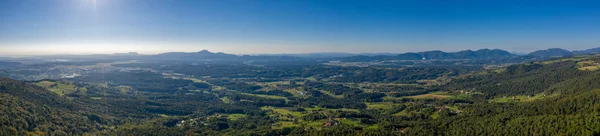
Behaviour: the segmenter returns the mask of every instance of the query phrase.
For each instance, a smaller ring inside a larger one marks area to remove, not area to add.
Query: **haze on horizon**
[[[456,51],[470,49],[502,49],[515,52],[528,52],[541,49],[558,48],[573,50],[592,48],[600,46],[600,7],[600,2],[588,1],[474,1],[451,2],[441,0],[421,1],[352,1],[340,0],[322,1],[318,0],[252,1],[235,0],[223,1],[184,0],[178,1],[146,0],[5,0],[0,2],[0,55],[90,54],[97,53],[135,52],[146,54],[153,54],[172,51],[191,52],[207,49],[211,51],[239,54],[282,53],[337,52],[363,53],[368,52],[385,52],[390,53],[413,52],[431,50]]]

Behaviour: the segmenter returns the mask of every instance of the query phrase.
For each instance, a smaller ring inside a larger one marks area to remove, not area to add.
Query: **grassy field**
[[[292,127],[299,127],[304,125],[301,125],[301,124],[289,121],[280,121],[275,123],[274,123],[271,128],[276,129],[280,129]]]
[[[272,128],[276,129],[280,129],[288,127],[296,127],[298,126],[315,128],[319,129],[323,127],[323,123],[327,122],[329,119],[324,119],[312,121],[303,120],[301,117],[305,116],[313,112],[324,114],[329,114],[339,112],[360,112],[355,109],[330,109],[314,107],[315,108],[303,108],[306,110],[301,112],[294,110],[297,108],[289,107],[276,107],[266,106],[261,108],[262,110],[269,111],[268,113],[270,116],[274,116],[279,117],[280,121],[277,122],[272,125]],[[335,118],[336,122],[348,125],[376,128],[378,126],[370,126],[362,124],[357,120],[348,119],[344,118]]]
[[[382,99],[385,101],[394,100],[400,100],[404,98],[402,97],[395,97],[387,95],[388,96],[384,96]]]
[[[135,91],[134,90],[132,87],[128,86],[118,86],[117,88],[120,90],[121,94],[125,94],[131,91]]]
[[[288,101],[288,99],[286,97],[273,95],[268,95],[258,94],[254,94],[239,92],[240,94],[253,96],[266,98],[275,99],[285,99],[283,100]]]
[[[55,82],[45,81],[39,81],[41,82],[37,82],[36,85],[38,86],[45,87],[49,87],[54,84],[55,84]]]
[[[305,95],[301,95],[303,94],[299,93],[303,91],[300,91],[305,89],[302,87],[296,87],[298,88],[290,89],[284,89],[283,91],[290,93],[295,97],[308,97]]]
[[[223,101],[222,102],[227,104],[231,103],[231,100],[227,97],[226,96],[219,99]]]
[[[469,94],[463,93],[453,92],[455,93],[450,93],[446,94],[452,96],[448,98],[459,99],[466,99],[470,97],[472,96],[470,95],[478,94],[482,95],[485,93],[477,92],[470,91],[470,93]]]
[[[277,81],[275,82],[252,82],[249,84],[253,84],[261,86],[267,86],[271,85],[269,86],[285,85],[290,85],[290,81]]]
[[[375,109],[375,110],[379,109],[384,110],[388,110],[394,108],[394,107],[399,105],[401,104],[397,104],[388,102],[379,102],[377,103],[364,103],[367,105],[367,109]]]
[[[231,114],[227,115],[227,117],[228,120],[233,120],[233,121],[243,118],[247,117],[247,115],[243,114]]]
[[[77,91],[77,87],[74,85],[70,83],[57,82],[45,81],[41,81],[37,83],[35,83],[35,84],[41,87],[43,87],[57,94],[62,95],[63,95]]]
[[[433,92],[431,93],[418,95],[412,96],[407,96],[407,98],[420,99],[442,99],[451,97],[452,96],[447,94],[449,93],[443,92]]]
[[[206,81],[200,79],[194,78],[183,78],[186,80],[190,80],[194,82],[200,83],[204,83],[208,84],[212,86],[212,91],[223,91],[225,90],[235,92],[243,95],[247,95],[251,96],[267,98],[274,99],[284,99],[285,101],[289,101],[288,100],[286,97],[273,95],[254,94],[249,93],[241,92],[234,90],[227,89],[226,87],[214,85],[215,84],[211,84]],[[231,103],[231,101],[226,97],[222,97],[224,98],[219,98],[225,103]]]
[[[578,68],[580,70],[585,70],[594,71],[600,69],[600,66],[587,66]]]
[[[501,73],[507,70],[505,69],[507,68],[499,68],[492,71],[495,73]]]
[[[583,70],[594,71],[600,69],[600,64],[597,63],[599,62],[589,61],[582,61],[577,63],[577,66],[579,70]]]
[[[559,62],[570,61],[579,61],[583,59],[584,58],[578,57],[573,57],[575,58],[570,58],[562,59],[547,61],[542,62],[542,64],[550,64]]]
[[[281,129],[289,127],[305,126],[304,125],[309,122],[296,122],[292,121],[306,115],[302,112],[292,111],[287,108],[278,108],[270,106],[264,106],[266,107],[261,107],[261,110],[270,111],[267,113],[271,116],[274,116],[279,117],[279,121],[273,124],[272,127],[274,129]]]
[[[306,114],[302,112],[292,111],[290,109],[282,108],[277,108],[270,106],[264,106],[266,107],[261,107],[261,110],[271,111],[277,114],[284,115],[290,115],[296,117],[300,117],[305,115]]]
[[[319,111],[323,112],[321,111],[334,112],[361,112],[357,109],[350,109],[346,108],[334,109],[324,108],[314,107],[312,108],[304,108],[305,110],[310,112],[311,111]]]
[[[457,106],[449,106],[448,108],[449,110],[454,111],[458,110],[459,107]]]
[[[101,97],[91,97],[91,99],[96,100],[101,100],[103,98]]]
[[[345,97],[342,95],[336,95],[328,91],[322,90],[317,90],[320,92],[324,94],[328,95],[332,97],[341,99]]]
[[[343,118],[337,118],[334,120],[336,120],[340,123],[345,124],[343,125],[359,126],[365,126],[359,122],[359,121],[351,119]]]
[[[202,83],[211,84],[206,81],[195,78],[191,78],[187,77],[182,79],[189,80],[190,80],[197,83]]]
[[[289,107],[280,107],[264,106],[266,107],[261,107],[262,110],[270,110],[276,113],[286,115],[291,115],[295,117],[300,117],[312,112],[326,113],[341,112],[361,112],[357,109],[339,108],[340,109],[322,108],[318,107],[308,108],[302,108],[306,111],[301,112],[297,111],[292,111],[296,109],[297,108]]]

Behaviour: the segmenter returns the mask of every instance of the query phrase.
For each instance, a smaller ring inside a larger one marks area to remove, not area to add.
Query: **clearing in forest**
[[[412,96],[407,96],[407,98],[420,99],[441,99],[451,97],[451,96],[446,93],[442,92],[434,92],[432,93],[424,94]]]
[[[57,94],[62,95],[71,93],[77,91],[77,87],[71,83],[56,82],[46,81],[42,81],[35,83],[38,86],[43,87]]]
[[[600,69],[600,63],[592,61],[582,61],[577,63],[577,66],[579,70],[585,70],[594,71]]]

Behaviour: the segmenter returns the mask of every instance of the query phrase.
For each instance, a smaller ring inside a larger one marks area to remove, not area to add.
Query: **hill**
[[[461,51],[457,52],[430,51],[414,53],[408,53],[400,54],[393,56],[386,55],[370,56],[354,56],[350,57],[338,58],[339,60],[346,61],[354,61],[358,62],[365,61],[370,61],[393,60],[433,60],[456,59],[499,59],[504,58],[515,57],[517,56],[506,51],[498,49],[481,49],[476,51],[468,50]]]
[[[578,54],[593,54],[600,53],[600,47],[596,48],[594,48],[583,50],[579,50],[573,51],[573,53]]]
[[[239,58],[239,56],[230,54],[220,53],[222,52],[217,53],[213,53],[207,50],[202,50],[198,52],[171,52],[155,55],[153,56],[157,58],[172,59],[234,59]]]
[[[181,61],[217,61],[221,62],[232,61],[277,61],[306,61],[304,60],[313,61],[308,58],[300,58],[295,56],[283,55],[261,55],[257,56],[245,55],[238,55],[222,53],[223,52],[214,53],[207,50],[202,50],[198,52],[171,52],[154,55],[148,56],[144,59],[155,60]]]
[[[598,135],[600,131],[600,122],[586,121],[600,119],[600,102],[596,100],[600,98],[600,87],[597,83],[600,79],[600,71],[584,68],[591,66],[598,67],[597,63],[600,59],[598,56],[582,56],[584,57],[561,58],[540,62],[536,62],[514,65],[508,67],[460,77],[447,84],[442,88],[450,90],[460,90],[480,93],[473,100],[484,102],[461,106],[462,111],[461,116],[456,116],[424,123],[424,126],[413,127],[408,134],[418,134],[418,132],[429,132],[433,134],[450,135],[579,135]]]
[[[343,57],[356,56],[357,54],[348,53],[342,52],[319,52],[315,53],[308,53],[290,54],[260,54],[256,56],[288,56],[304,58],[326,58],[339,57]]]
[[[573,55],[573,53],[567,50],[562,49],[558,48],[549,48],[551,49],[544,50],[540,50],[532,52],[528,54],[529,56],[544,57],[557,57],[568,56]]]
[[[80,135],[85,132],[90,132],[96,129],[96,124],[84,114],[76,112],[81,109],[81,107],[58,95],[29,83],[4,78],[0,78],[0,115],[2,115],[0,118],[0,135]]]

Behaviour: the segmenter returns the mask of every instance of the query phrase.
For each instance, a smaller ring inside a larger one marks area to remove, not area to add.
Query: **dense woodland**
[[[222,63],[211,61],[197,62],[132,63],[114,65],[123,68],[143,68],[155,70],[127,70],[91,73],[68,79],[22,81],[5,78],[0,79],[0,135],[217,135],[600,135],[600,71],[596,71],[600,57],[594,56],[579,56],[570,58],[558,58],[546,61],[530,62],[489,69],[473,66],[441,66],[393,68],[387,67],[355,67],[333,66],[310,62],[288,63],[256,62],[232,62]]]

